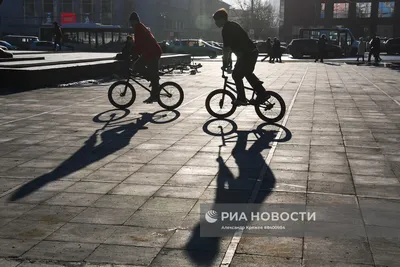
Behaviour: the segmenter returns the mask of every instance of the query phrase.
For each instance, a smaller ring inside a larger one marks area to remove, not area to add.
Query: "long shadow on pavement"
[[[262,154],[263,150],[271,148],[270,143],[276,141],[277,130],[262,130],[268,124],[263,124],[253,131],[237,131],[237,125],[232,120],[213,120],[206,123],[202,128],[205,132],[210,134],[209,127],[211,123],[224,121],[231,125],[232,130],[229,133],[236,133],[237,137],[236,143],[231,153],[239,170],[239,174],[236,178],[220,154],[217,159],[219,170],[217,177],[217,181],[216,196],[213,205],[224,204],[245,204],[249,202],[254,187],[257,179],[262,179],[262,183],[261,187],[252,203],[263,203],[273,190],[275,186],[276,179],[273,173],[266,163]],[[192,262],[199,266],[211,266],[215,261],[217,257],[220,253],[221,237],[202,237],[200,233],[200,221],[193,231],[190,239],[186,245],[185,250]],[[291,139],[291,134],[289,130],[282,126],[274,124],[277,127],[283,128],[286,134],[285,138],[278,142],[284,142]],[[253,133],[257,138],[247,150],[247,145]],[[225,136],[222,131],[222,142],[225,143]]]
[[[27,196],[48,184],[84,168],[111,155],[127,146],[138,131],[148,129],[145,125],[150,122],[154,122],[154,116],[161,111],[152,114],[150,113],[141,113],[141,117],[124,121],[122,123],[111,123],[126,117],[130,113],[126,109],[123,116],[115,120],[115,113],[112,113],[108,121],[102,121],[100,115],[103,115],[113,111],[104,112],[96,116],[92,121],[99,122],[106,122],[102,129],[97,130],[87,139],[82,147],[55,169],[48,173],[36,178],[24,185],[12,194],[9,199],[11,201],[17,201]],[[97,139],[99,136],[102,142],[96,146]],[[179,113],[175,110],[175,119],[179,117]],[[108,126],[112,129],[105,130]],[[164,122],[166,123],[172,121],[172,120]],[[159,123],[163,122],[155,122]]]

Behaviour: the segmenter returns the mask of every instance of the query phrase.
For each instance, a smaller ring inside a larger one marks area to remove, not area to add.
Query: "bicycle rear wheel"
[[[108,93],[108,98],[111,104],[115,107],[119,109],[125,109],[132,105],[135,101],[136,97],[136,93],[134,88],[129,82],[125,81],[117,81],[110,86]]]
[[[180,85],[174,82],[166,82],[160,85],[160,93],[159,97],[158,102],[159,105],[167,110],[173,110],[179,107],[182,103],[184,99],[184,94],[183,90]]]
[[[234,100],[235,102],[235,97],[232,92],[222,89],[218,89],[216,90],[211,92],[206,99],[205,103],[208,113],[212,116],[221,119],[221,118],[225,118],[231,116],[236,110],[236,105],[233,104]]]
[[[286,107],[285,103],[283,99],[278,93],[271,91],[266,91],[266,95],[270,96],[268,100],[267,100],[263,103],[255,105],[255,110],[257,114],[260,118],[261,119],[267,122],[274,123],[280,121],[284,116],[286,111]]]

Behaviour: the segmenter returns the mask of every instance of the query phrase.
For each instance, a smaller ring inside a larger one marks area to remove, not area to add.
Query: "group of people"
[[[371,57],[374,56],[374,60],[377,64],[380,60],[381,62],[380,53],[380,44],[381,42],[379,36],[375,36],[370,40],[369,44],[370,48],[368,56],[368,63],[372,62],[371,61]],[[365,61],[364,55],[367,50],[367,44],[362,37],[359,40],[358,50],[357,55],[357,62],[359,62],[359,58],[361,57],[362,58],[362,62],[366,62]]]
[[[228,20],[228,12],[224,9],[219,9],[213,16],[216,26],[222,28],[223,50],[223,64],[222,69],[227,70],[232,67],[232,53],[236,54],[237,60],[232,75],[236,85],[237,91],[237,98],[234,103],[236,106],[248,105],[245,93],[243,79],[246,78],[257,94],[255,101],[257,104],[269,98],[263,84],[253,72],[259,55],[259,51],[254,43],[249,37],[247,33],[238,23]],[[130,59],[136,59],[134,69],[138,72],[151,83],[151,96],[143,102],[148,103],[157,102],[160,93],[158,68],[162,50],[156,39],[147,27],[141,22],[138,14],[134,11],[130,16],[129,20],[133,30],[134,36],[134,43],[132,37],[129,36],[122,54],[128,54]],[[274,46],[280,48],[280,43],[277,37],[273,46],[272,44],[272,51],[274,51]],[[280,52],[273,55],[273,58],[281,60]],[[138,58],[139,54],[142,57]]]
[[[370,47],[368,57],[368,63],[372,62],[371,61],[371,57],[374,56],[375,62],[376,63],[380,61],[381,61],[380,54],[380,44],[381,42],[379,36],[375,36],[370,40],[369,45]],[[319,59],[323,63],[323,59],[326,52],[327,39],[325,35],[322,35],[318,41],[318,53],[316,56],[315,61],[316,63]],[[364,56],[367,51],[367,43],[365,42],[363,37],[360,37],[357,52],[357,61],[358,63],[361,57],[364,64],[365,60],[365,56]]]
[[[269,56],[270,59],[269,60],[270,63],[278,62],[282,63],[282,61],[281,56],[282,58],[281,45],[280,41],[276,36],[272,42],[271,38],[268,38],[265,45],[265,49],[268,55],[261,60],[262,62],[266,60]]]

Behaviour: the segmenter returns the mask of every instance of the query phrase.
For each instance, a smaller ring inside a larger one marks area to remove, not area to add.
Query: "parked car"
[[[39,38],[35,36],[31,36],[13,35],[7,35],[3,37],[3,40],[19,48],[20,49],[25,50],[29,49],[31,44],[36,41],[39,41]]]
[[[167,50],[171,53],[185,54],[189,54],[193,56],[208,56],[211,58],[215,58],[219,55],[222,55],[222,49],[218,47],[212,45],[200,39],[186,39],[182,40],[177,40],[169,42],[169,45]]]
[[[32,43],[30,47],[30,50],[39,51],[53,51],[54,49],[54,45],[55,43],[51,41],[36,41]],[[61,48],[62,50],[71,51],[73,50],[73,47],[67,46],[61,46]],[[59,49],[60,47],[57,43],[57,49]]]
[[[386,49],[388,54],[400,54],[400,37],[396,38],[392,38],[387,40],[385,44]]]
[[[265,41],[256,41],[255,43],[260,53],[267,53],[267,47],[266,49],[267,45],[266,47],[267,42]],[[280,48],[281,54],[286,54],[287,52],[287,47],[283,45],[282,46],[282,42]]]
[[[318,53],[318,40],[314,39],[293,39],[289,45],[288,48],[288,53],[292,55],[293,58],[302,58],[307,55],[313,57],[315,57]],[[328,42],[326,46],[326,57],[331,58],[340,57],[342,56],[342,52],[341,48],[337,45],[331,44]]]
[[[6,49],[9,50],[17,50],[18,48],[18,47],[13,45],[6,41],[0,40],[0,46],[8,48]]]
[[[214,41],[207,41],[207,43],[211,44],[211,45],[222,49],[223,47],[223,43],[221,43]]]

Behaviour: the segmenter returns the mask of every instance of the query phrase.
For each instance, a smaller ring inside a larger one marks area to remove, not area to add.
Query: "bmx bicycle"
[[[225,69],[222,69],[222,77],[224,80],[224,85],[223,89],[218,89],[211,92],[207,97],[205,102],[206,108],[209,114],[214,117],[220,119],[226,118],[235,113],[237,106],[234,104],[235,98],[234,92],[237,94],[237,90],[232,87],[236,84],[228,81],[228,76],[225,75]],[[259,118],[269,123],[274,123],[280,121],[284,117],[286,110],[286,106],[282,97],[277,93],[273,91],[266,91],[267,96],[265,101],[261,103],[257,103],[255,100],[256,94],[254,89],[246,86],[244,90],[248,90],[252,91],[252,95],[251,99],[247,99],[247,105],[253,105]]]
[[[121,80],[116,82],[111,85],[108,91],[108,98],[111,104],[115,107],[119,109],[125,109],[131,106],[135,102],[136,98],[136,91],[134,87],[130,82],[131,80],[138,85],[150,93],[152,89],[150,89],[137,80],[140,79],[147,79],[143,76],[133,70],[135,69],[129,67],[129,74],[127,80]],[[184,94],[183,90],[180,85],[174,82],[169,81],[164,83],[160,84],[160,93],[158,99],[158,104],[163,108],[167,110],[173,110],[179,107],[182,103],[184,99]],[[133,62],[133,66],[137,63],[139,59]],[[164,75],[160,72],[160,76]],[[129,64],[132,63],[130,60]]]

